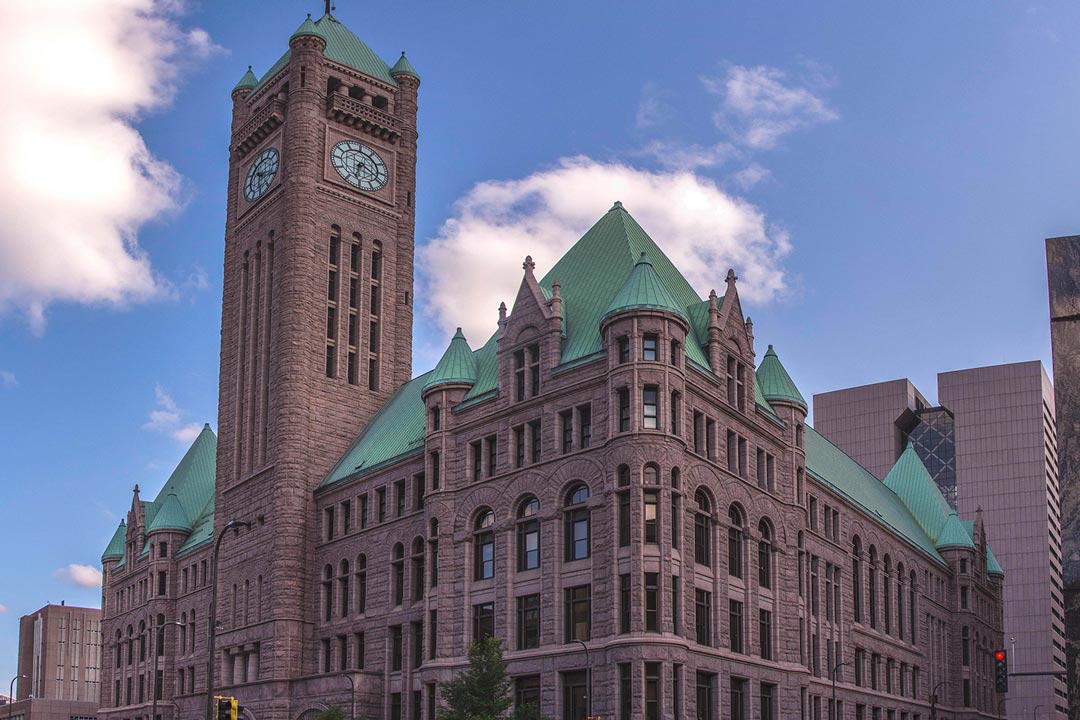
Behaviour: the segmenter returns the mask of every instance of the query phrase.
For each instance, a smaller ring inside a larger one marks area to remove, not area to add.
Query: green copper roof
[[[175,493],[169,493],[156,514],[152,522],[148,524],[148,533],[163,530],[176,530],[187,532],[192,531],[192,525],[184,509]]]
[[[349,478],[368,473],[401,456],[423,450],[426,428],[426,411],[421,392],[434,375],[434,370],[417,377],[401,386],[386,402],[346,452],[343,457],[320,484],[318,488],[325,488]]]
[[[314,35],[322,38],[327,43],[323,54],[328,60],[353,69],[394,86],[398,85],[392,77],[390,67],[361,40],[328,13],[314,23],[309,16],[292,36],[307,35]],[[259,81],[256,90],[274,76],[288,64],[291,54],[290,49],[275,63]]]
[[[974,549],[974,544],[972,538],[961,523],[955,511],[951,511],[944,525],[938,534],[936,545],[938,549],[951,548],[963,548]]]
[[[875,477],[808,425],[805,434],[806,466],[809,473],[880,521],[929,557],[945,565],[933,542],[901,498]]]
[[[688,320],[686,314],[667,289],[649,260],[646,252],[642,251],[639,258],[619,290],[609,305],[601,321],[613,315],[627,311],[641,309],[653,309],[669,312]]]
[[[430,378],[423,388],[425,390],[440,384],[474,384],[477,376],[476,363],[472,352],[459,326],[447,349],[430,375]]]
[[[999,563],[989,546],[987,546],[986,554],[987,570],[987,575],[995,575],[1004,577],[1005,573]]]
[[[249,65],[247,70],[240,80],[233,89],[233,92],[240,89],[253,88],[258,84],[258,81],[252,70],[252,67]]]
[[[419,81],[420,77],[415,69],[406,57],[405,53],[403,50],[401,56],[391,70],[391,74],[407,74],[416,77]]]
[[[176,553],[176,557],[180,557],[196,549],[212,542],[214,538],[214,503],[212,497],[197,522],[191,533]]]
[[[936,541],[952,510],[942,495],[938,487],[929,474],[910,442],[907,447],[883,481],[885,485],[903,500],[927,535]]]
[[[102,561],[109,559],[122,559],[125,553],[126,537],[126,522],[122,520],[119,525],[102,556]]]
[[[806,402],[779,359],[772,345],[769,345],[766,353],[756,371],[757,384],[761,389],[762,394],[766,399],[793,402],[807,409]]]

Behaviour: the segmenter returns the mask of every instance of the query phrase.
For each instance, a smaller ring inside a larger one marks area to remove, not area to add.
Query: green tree
[[[348,715],[341,706],[335,704],[329,706],[324,710],[315,715],[314,720],[349,720]],[[364,715],[359,715],[353,720],[364,720]]]
[[[506,673],[506,664],[503,658],[502,640],[494,637],[488,637],[471,644],[468,651],[469,669],[442,685],[441,693],[445,703],[439,714],[440,720],[503,720],[512,704],[511,681]]]

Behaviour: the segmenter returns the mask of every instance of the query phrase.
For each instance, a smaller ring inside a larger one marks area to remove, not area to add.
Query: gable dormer
[[[523,277],[509,316],[505,315],[505,306],[500,307],[498,338],[498,373],[501,395],[513,402],[520,402],[540,394],[543,389],[543,379],[561,360],[563,332],[563,313],[560,283],[556,279],[550,292],[540,286],[534,274],[535,264],[530,255],[523,262]]]
[[[724,380],[727,400],[731,405],[744,412],[751,410],[755,399],[754,356],[752,322],[743,315],[736,285],[738,279],[733,269],[729,269],[725,280],[727,287],[723,298],[719,299],[714,290],[709,294],[708,355],[712,371]]]

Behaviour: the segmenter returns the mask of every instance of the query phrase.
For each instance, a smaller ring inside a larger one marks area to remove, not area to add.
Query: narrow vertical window
[[[591,443],[592,428],[591,415],[591,406],[587,405],[577,407],[578,425],[579,448],[584,449],[588,448]]]
[[[630,361],[630,344],[629,337],[619,337],[617,342],[618,348],[618,361],[621,365]]]
[[[618,390],[618,419],[620,432],[626,432],[630,430],[630,392],[628,388],[622,388]]]
[[[473,540],[474,544],[474,580],[480,580],[491,579],[494,575],[494,513],[488,509],[477,518]]]
[[[647,429],[658,429],[658,387],[654,385],[646,385],[643,389],[643,427]]]
[[[646,334],[643,336],[642,347],[642,359],[645,361],[656,361],[658,358],[658,350],[657,352],[658,340],[657,335],[653,334]]]
[[[644,541],[650,544],[654,544],[658,543],[659,532],[658,527],[659,492],[655,490],[643,490],[644,517]]]
[[[651,632],[655,632],[659,631],[659,573],[646,573],[645,574],[645,630]]]
[[[681,396],[678,391],[671,392],[670,407],[670,432],[674,435],[678,435],[680,431]]]

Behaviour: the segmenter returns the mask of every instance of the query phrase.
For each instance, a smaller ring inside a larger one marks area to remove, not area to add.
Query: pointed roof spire
[[[308,13],[305,20],[297,30],[290,37],[290,41],[294,38],[309,35],[320,36],[318,29],[311,17],[311,13]]]
[[[191,523],[175,492],[170,492],[167,496],[147,529],[147,533],[164,530],[177,530],[190,533],[192,529]]]
[[[254,88],[258,83],[258,81],[252,70],[252,66],[250,64],[246,71],[238,83],[233,88],[232,92],[236,92],[238,90]]]
[[[949,515],[953,512],[925,467],[910,441],[905,450],[884,479],[883,483],[902,500],[928,537],[936,542],[939,535],[945,528]]]
[[[939,550],[946,548],[961,548],[974,549],[974,544],[971,537],[965,530],[957,515],[955,510],[950,513],[942,528],[939,532],[936,541],[936,546]]]
[[[391,70],[392,75],[402,74],[414,76],[418,81],[420,77],[418,73],[406,57],[405,51],[402,51],[401,56]]]
[[[602,325],[610,316],[623,312],[640,309],[652,309],[665,311],[687,320],[685,313],[664,283],[649,260],[646,252],[642,251],[637,261],[618,292],[612,300],[601,320]]]
[[[477,376],[476,364],[471,349],[459,326],[447,349],[435,367],[429,380],[424,386],[424,392],[440,384],[460,384],[471,385],[475,384]]]
[[[771,343],[756,371],[756,379],[763,396],[770,401],[774,400],[793,403],[807,409],[807,404],[797,387],[780,361]]]
[[[124,555],[126,542],[126,522],[121,520],[118,527],[110,541],[102,556],[102,561],[114,559],[122,559]]]

